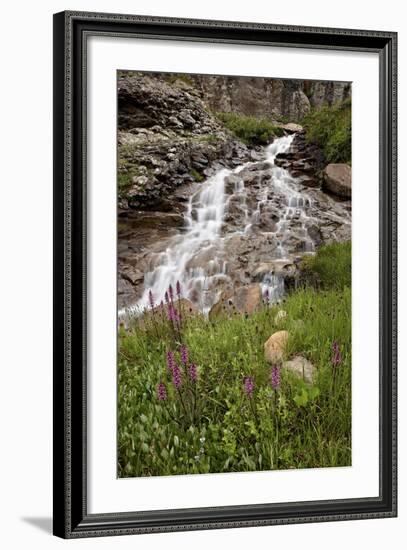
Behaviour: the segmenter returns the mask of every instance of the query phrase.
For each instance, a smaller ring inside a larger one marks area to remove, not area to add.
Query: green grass
[[[313,110],[304,117],[302,124],[306,131],[306,137],[309,142],[318,145],[323,151],[328,162],[331,163],[351,163],[351,102],[349,99],[330,106],[327,105],[317,110]]]
[[[264,307],[250,317],[236,315],[231,318],[221,317],[210,322],[200,316],[185,318],[179,331],[172,329],[165,316],[157,311],[142,325],[135,323],[132,328],[119,330],[118,373],[118,473],[120,477],[144,476],[339,466],[351,465],[351,294],[349,286],[325,289],[302,288],[290,295],[280,306]],[[281,387],[277,392],[270,385],[270,365],[264,360],[263,345],[270,335],[283,328],[289,331],[286,358],[301,354],[312,362],[317,370],[314,386],[310,386],[283,369]],[[195,385],[185,374],[180,392],[176,391],[166,365],[166,352],[171,349],[180,365],[179,347],[181,342],[189,348],[189,359],[198,365],[198,381]],[[333,341],[339,342],[342,359],[335,376],[331,360]],[[255,387],[253,397],[248,399],[242,387],[245,376],[253,376]],[[157,386],[161,380],[165,383],[168,394],[167,401],[158,401]],[[288,315],[276,325],[275,316],[281,307]]]
[[[346,286],[351,287],[351,241],[343,243],[333,243],[325,245],[320,248],[315,256],[309,256],[304,258],[302,264],[302,268],[306,276],[309,276],[311,281],[325,288],[332,288],[341,289]]]
[[[275,137],[279,137],[283,135],[283,130],[279,127],[274,125],[268,120],[264,118],[258,118],[251,116],[240,115],[235,113],[227,113],[216,113],[216,115],[226,127],[242,141],[247,145],[251,146],[256,145],[264,145],[269,143]]]

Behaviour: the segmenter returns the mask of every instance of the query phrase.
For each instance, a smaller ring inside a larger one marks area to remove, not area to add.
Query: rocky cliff
[[[206,171],[215,160],[219,160],[223,165],[237,165],[251,154],[244,145],[233,137],[209,111],[195,89],[178,85],[165,76],[141,75],[137,73],[121,73],[118,79],[118,170],[119,210],[125,212],[134,209],[149,210],[153,209],[168,210],[171,206],[173,193],[183,185],[202,181],[206,175]]]
[[[342,82],[289,80],[252,77],[210,76],[196,75],[191,77],[191,80],[211,109],[215,111],[231,112],[274,119],[288,119],[292,122],[300,121],[312,108],[317,108],[325,104],[331,105],[337,101],[345,100],[350,95],[350,83]]]

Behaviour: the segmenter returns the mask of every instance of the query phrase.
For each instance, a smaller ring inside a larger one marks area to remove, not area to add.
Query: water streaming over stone
[[[313,252],[314,244],[307,231],[307,225],[310,220],[307,212],[312,202],[308,195],[299,189],[295,179],[284,169],[274,165],[274,161],[277,155],[288,151],[295,135],[280,137],[265,149],[264,169],[268,172],[268,179],[260,188],[254,209],[248,206],[247,193],[243,176],[245,171],[256,168],[256,162],[246,163],[234,169],[221,169],[203,183],[199,191],[190,198],[184,215],[185,223],[183,231],[170,240],[166,249],[161,252],[151,254],[148,269],[144,277],[144,292],[138,303],[126,311],[135,314],[148,306],[150,290],[156,305],[162,300],[170,284],[175,289],[178,281],[181,286],[183,296],[196,305],[206,315],[219,298],[221,291],[231,279],[228,254],[228,245],[230,239],[239,235],[248,236],[256,230],[264,208],[278,196],[279,202],[279,218],[271,234],[275,243],[273,259],[280,260],[288,257],[287,241],[294,226],[303,244],[303,252]],[[260,284],[263,293],[267,295],[270,302],[279,301],[284,294],[284,278],[272,273],[265,273]],[[240,228],[224,222],[232,203],[239,208],[242,215]],[[228,181],[234,180],[234,187],[229,191]]]
[[[285,198],[285,208],[282,209],[281,217],[277,224],[278,251],[280,258],[286,257],[288,252],[284,244],[289,236],[290,221],[298,221],[299,231],[304,247],[304,252],[314,252],[315,248],[314,244],[307,231],[307,223],[311,219],[306,212],[312,206],[310,197],[303,191],[299,191],[295,179],[290,175],[288,171],[274,165],[273,170],[275,190],[280,191]],[[268,157],[270,162],[273,163],[276,156],[280,153],[279,144],[273,143],[268,147]],[[285,146],[285,150],[289,148],[292,142],[294,136],[292,135],[282,139],[288,140],[288,145]]]

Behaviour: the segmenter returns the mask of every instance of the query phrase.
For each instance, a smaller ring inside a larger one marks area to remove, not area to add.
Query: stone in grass
[[[272,363],[280,362],[283,358],[284,351],[286,346],[289,334],[288,331],[283,330],[274,333],[265,343],[264,346],[265,358],[267,362]]]
[[[293,374],[302,379],[308,384],[312,384],[316,370],[313,364],[305,358],[301,356],[297,356],[292,359],[288,361],[283,362],[283,369],[286,369],[292,372]]]

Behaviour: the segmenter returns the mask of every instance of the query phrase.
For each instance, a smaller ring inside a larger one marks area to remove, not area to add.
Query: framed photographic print
[[[63,11],[54,16],[54,534],[65,538],[388,517],[396,516],[397,477],[396,410],[396,33],[388,32],[286,26]]]

